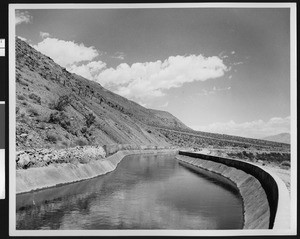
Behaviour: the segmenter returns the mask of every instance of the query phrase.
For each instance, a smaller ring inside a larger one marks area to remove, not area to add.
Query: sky
[[[145,107],[170,112],[189,127],[197,130],[235,135],[254,138],[259,138],[290,131],[290,14],[287,8],[274,9],[270,8],[170,8],[162,9],[36,9],[16,10],[15,20],[16,24],[16,35],[68,70],[100,84],[104,87]]]

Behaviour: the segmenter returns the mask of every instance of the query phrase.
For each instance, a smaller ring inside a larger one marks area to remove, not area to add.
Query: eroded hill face
[[[155,145],[165,146],[169,145],[167,138],[152,126],[180,130],[190,130],[185,125],[172,115],[166,112],[147,109],[107,90],[97,83],[71,73],[57,64],[50,58],[37,51],[23,41],[17,38],[16,44],[16,137],[17,149],[53,147],[58,146],[71,146],[87,144],[99,145],[119,143],[124,144]]]

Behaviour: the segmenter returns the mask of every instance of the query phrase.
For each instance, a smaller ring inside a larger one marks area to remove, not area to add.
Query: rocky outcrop
[[[83,164],[64,163],[58,164],[52,164],[46,167],[33,168],[17,170],[16,173],[16,193],[22,193],[31,191],[55,186],[68,183],[75,182],[83,180],[88,179],[101,175],[105,174],[112,171],[116,168],[118,164],[125,156],[135,154],[174,154],[178,152],[175,150],[126,150],[120,151],[106,158],[98,160],[91,161],[87,163]]]
[[[25,150],[17,152],[16,159],[16,169],[26,169],[34,167],[44,167],[53,164],[72,163],[74,164],[79,163],[83,164],[95,160],[101,159],[105,157],[105,152],[102,146],[76,146],[78,147],[63,149],[39,149]]]

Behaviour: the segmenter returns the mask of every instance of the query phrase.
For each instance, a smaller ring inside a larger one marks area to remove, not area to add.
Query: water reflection
[[[118,166],[116,170],[106,175],[89,180],[31,193],[22,194],[17,196],[17,229],[236,229],[242,227],[243,219],[242,202],[235,188],[225,182],[221,184],[207,175],[196,173],[178,164],[173,156],[151,156],[127,156]]]

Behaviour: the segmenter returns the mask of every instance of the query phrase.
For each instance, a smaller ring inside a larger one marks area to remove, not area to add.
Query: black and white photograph
[[[297,147],[296,8],[295,3],[168,3],[162,4],[9,4],[9,11],[9,201],[9,232],[11,236],[205,236],[295,235],[297,231]]]

